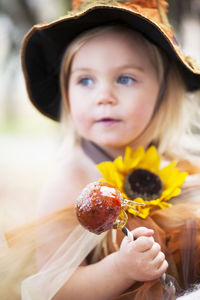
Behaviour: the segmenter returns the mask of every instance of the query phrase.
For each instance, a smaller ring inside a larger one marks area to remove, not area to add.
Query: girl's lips
[[[120,122],[120,120],[118,119],[107,118],[103,118],[97,121],[98,124],[101,124],[105,126],[111,126],[116,124]]]

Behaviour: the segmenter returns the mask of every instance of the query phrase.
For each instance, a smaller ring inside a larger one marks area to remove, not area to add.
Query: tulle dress
[[[118,250],[122,239],[124,237],[122,232],[113,229],[100,235],[96,235],[87,231],[79,225],[76,215],[74,207],[70,206],[63,209],[41,219],[1,235],[0,267],[0,299],[13,300],[13,299],[32,300],[45,300],[52,299],[61,287],[65,284],[72,274],[85,258],[89,264],[99,261],[108,254]],[[180,162],[180,167],[189,173],[180,195],[170,200],[173,204],[171,207],[164,209],[158,209],[154,211],[145,219],[129,214],[127,226],[130,230],[141,225],[155,230],[154,239],[160,243],[163,252],[165,253],[169,266],[167,273],[176,288],[176,294],[180,293],[189,288],[193,284],[200,282],[200,170],[186,163],[182,164]],[[160,279],[152,281],[137,283],[124,293],[115,299],[133,299],[138,300],[175,299],[174,293],[169,290],[167,284]],[[45,249],[50,243],[52,246],[59,237],[60,247],[48,249],[48,256],[43,267],[38,272],[37,249]],[[98,161],[109,160],[101,151],[89,147],[86,151],[91,158],[95,157]],[[55,232],[53,228],[61,223],[62,230]]]

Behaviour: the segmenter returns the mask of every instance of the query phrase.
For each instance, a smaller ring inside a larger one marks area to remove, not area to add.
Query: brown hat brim
[[[200,70],[192,62],[182,55],[176,43],[170,40],[163,30],[156,24],[137,12],[118,6],[103,6],[97,5],[84,11],[64,17],[48,24],[42,24],[33,26],[24,39],[22,46],[22,65],[25,77],[26,84],[29,96],[32,102],[41,113],[55,120],[59,120],[60,112],[60,104],[61,98],[59,82],[59,77],[61,61],[66,48],[75,37],[84,31],[88,30],[95,27],[107,24],[114,23],[124,24],[135,30],[140,32],[148,39],[160,47],[175,61],[177,61],[181,69],[186,86],[189,91],[193,91],[200,88]]]

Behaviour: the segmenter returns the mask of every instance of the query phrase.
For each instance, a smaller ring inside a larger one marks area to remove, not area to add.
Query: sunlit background
[[[20,54],[20,48],[23,37],[33,24],[39,23],[45,21],[49,22],[58,17],[65,14],[66,11],[71,8],[71,1],[63,0],[0,0],[0,200],[1,204],[0,215],[0,223],[4,230],[12,227],[33,218],[35,213],[36,202],[39,192],[47,177],[56,162],[60,144],[60,133],[58,123],[49,120],[36,111],[29,101],[26,92],[21,69]],[[200,0],[169,0],[170,8],[169,18],[175,29],[177,38],[186,54],[195,57],[200,64]]]

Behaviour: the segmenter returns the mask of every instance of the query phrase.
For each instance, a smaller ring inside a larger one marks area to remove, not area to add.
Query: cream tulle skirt
[[[82,261],[86,258],[89,263],[93,263],[101,259],[110,253],[118,250],[123,234],[114,230],[108,232],[98,236],[88,232],[79,225],[73,207],[69,207],[53,214],[12,231],[5,233],[1,240],[0,263],[0,299],[13,300],[21,299],[26,300],[45,300],[52,299],[57,292],[67,281]],[[169,263],[169,267],[167,272],[173,279],[178,288],[178,292],[186,290],[192,284],[200,282],[200,175],[193,175],[184,186],[181,195],[173,200],[173,206],[164,210],[157,209],[145,220],[137,217],[129,216],[127,227],[131,230],[138,226],[144,226],[155,229],[155,239],[159,242],[166,257]],[[136,284],[123,294],[115,299],[132,299],[141,300],[172,299],[159,279],[158,280]],[[46,262],[38,272],[37,249],[44,250],[48,248]],[[58,238],[60,242],[59,247],[49,249],[48,245],[53,245],[55,240],[57,245]],[[55,232],[54,228],[58,226],[60,223],[62,230]]]

